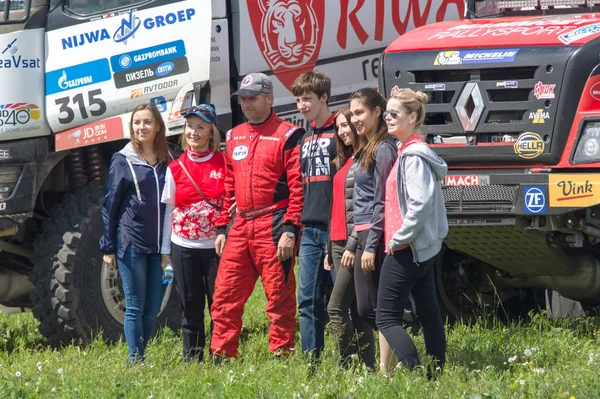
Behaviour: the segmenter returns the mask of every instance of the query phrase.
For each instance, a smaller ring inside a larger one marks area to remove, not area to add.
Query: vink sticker
[[[110,59],[113,72],[119,72],[131,69],[138,68],[142,66],[159,63],[176,58],[183,57],[186,55],[185,45],[181,39],[177,41],[171,42],[134,51],[113,56]]]
[[[189,71],[189,65],[186,57],[182,57],[168,62],[152,64],[138,68],[130,70],[119,72],[113,74],[116,88],[122,88],[137,85],[159,79],[185,73]]]
[[[236,161],[240,161],[246,158],[248,154],[248,147],[244,145],[239,145],[234,148],[232,155],[232,159]]]
[[[505,49],[483,50],[457,50],[443,51],[439,52],[434,61],[433,65],[438,66],[442,66],[466,64],[497,63],[503,63],[514,62],[519,49]]]
[[[49,95],[73,89],[106,81],[111,79],[110,69],[108,59],[101,59],[49,72],[46,73],[46,95]]]
[[[546,192],[545,187],[541,186],[524,186],[524,214],[545,214],[547,211],[547,207]]]
[[[63,50],[69,49],[112,39],[118,43],[125,43],[142,30],[152,30],[156,28],[161,28],[190,20],[195,15],[196,10],[192,8],[176,11],[141,19],[132,12],[125,14],[120,24],[111,35],[106,28],[98,29],[63,38],[61,40]]]

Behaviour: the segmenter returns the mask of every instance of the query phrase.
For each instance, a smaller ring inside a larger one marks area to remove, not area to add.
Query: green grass
[[[543,315],[535,315],[526,323],[502,324],[488,321],[469,326],[459,324],[448,328],[448,361],[446,371],[435,381],[428,381],[422,370],[411,372],[399,370],[389,377],[369,373],[358,365],[351,370],[345,370],[337,366],[333,340],[328,328],[326,340],[326,350],[317,373],[312,373],[309,363],[300,355],[284,360],[273,360],[268,353],[268,323],[264,312],[265,301],[260,284],[245,309],[243,338],[239,359],[219,366],[206,362],[202,364],[186,364],[181,359],[181,338],[168,329],[150,343],[145,365],[128,365],[125,342],[109,346],[99,337],[86,347],[70,346],[59,351],[48,349],[36,328],[36,323],[31,314],[0,315],[0,398],[360,398],[575,398],[579,399],[600,398],[600,319],[549,320]],[[422,355],[424,351],[422,334],[414,337]]]

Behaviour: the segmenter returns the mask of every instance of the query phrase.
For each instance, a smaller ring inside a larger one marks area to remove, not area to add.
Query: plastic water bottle
[[[174,277],[174,273],[173,269],[172,264],[169,263],[165,268],[163,273],[163,277],[162,286],[166,286],[172,282]]]

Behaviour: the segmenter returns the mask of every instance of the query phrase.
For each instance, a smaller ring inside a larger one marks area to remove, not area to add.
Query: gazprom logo
[[[101,28],[67,37],[61,39],[61,42],[63,50],[95,43],[112,38],[115,42],[127,44],[128,39],[133,39],[135,34],[142,28],[148,30],[165,27],[190,20],[194,16],[196,12],[194,8],[190,8],[158,15],[142,19],[136,16],[133,12],[126,14],[126,18],[121,19],[120,24],[111,36],[106,28]],[[111,21],[117,18],[110,18],[105,21]]]

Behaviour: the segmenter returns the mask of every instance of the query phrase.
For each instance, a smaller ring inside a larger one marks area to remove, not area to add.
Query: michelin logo
[[[465,51],[454,50],[448,51],[442,51],[438,53],[434,61],[433,65],[438,66],[443,66],[467,64],[489,63],[508,62],[513,62],[515,59],[519,49],[497,49],[493,50]]]

